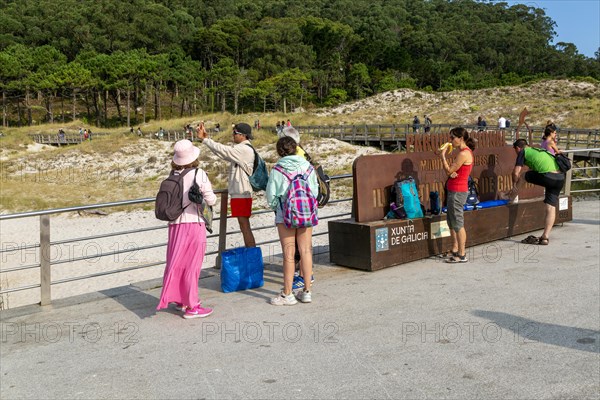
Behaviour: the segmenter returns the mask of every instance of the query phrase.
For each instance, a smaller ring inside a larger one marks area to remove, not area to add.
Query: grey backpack
[[[161,183],[160,188],[155,201],[155,215],[157,219],[165,221],[172,221],[178,218],[184,211],[183,202],[183,195],[184,191],[183,182],[183,178],[192,168],[183,170],[180,174],[175,174],[175,171],[171,171],[170,175]]]

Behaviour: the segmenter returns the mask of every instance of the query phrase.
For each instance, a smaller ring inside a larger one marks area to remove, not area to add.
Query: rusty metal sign
[[[429,195],[431,191],[438,191],[441,201],[445,200],[444,188],[447,177],[442,165],[441,158],[433,152],[445,141],[431,138],[438,135],[414,135],[412,146],[416,149],[431,149],[415,153],[359,156],[353,163],[354,190],[353,195],[353,215],[356,222],[368,222],[382,220],[389,210],[390,202],[390,190],[395,181],[411,176],[416,180],[420,201],[429,210]],[[481,132],[477,147],[474,153],[475,160],[471,175],[478,185],[480,201],[496,199],[498,193],[512,189],[512,173],[515,163],[516,155],[512,147],[505,144],[503,132]],[[527,183],[519,193],[519,199],[529,199],[543,196],[544,191],[542,187]],[[452,158],[448,158],[450,164]]]

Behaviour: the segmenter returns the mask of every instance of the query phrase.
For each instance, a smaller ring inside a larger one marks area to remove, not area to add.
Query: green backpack
[[[264,161],[256,151],[251,144],[245,144],[251,147],[255,155],[253,167],[253,172],[249,177],[249,181],[254,191],[262,191],[266,190],[268,180],[269,176],[266,165]]]

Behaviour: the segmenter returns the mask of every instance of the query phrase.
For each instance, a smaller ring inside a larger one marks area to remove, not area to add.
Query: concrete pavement
[[[553,229],[549,246],[521,245],[523,235],[471,248],[467,264],[451,265],[432,258],[370,273],[329,265],[327,253],[316,257],[313,303],[286,307],[270,306],[267,301],[282,287],[281,259],[269,259],[264,288],[228,294],[220,293],[218,272],[207,268],[199,284],[202,301],[216,311],[206,319],[184,320],[174,310],[154,312],[161,291],[156,281],[89,296],[58,301],[46,308],[34,306],[2,311],[0,319],[0,395],[1,399],[28,398],[355,398],[600,398],[600,201],[574,202],[574,221]]]

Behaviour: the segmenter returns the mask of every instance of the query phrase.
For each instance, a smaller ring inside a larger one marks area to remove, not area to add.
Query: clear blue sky
[[[590,57],[594,57],[594,54],[598,49],[600,45],[600,0],[547,0],[525,1],[510,1],[504,1],[510,5],[517,4],[523,4],[533,7],[544,9],[547,16],[549,16],[556,24],[555,30],[557,34],[554,40],[554,44],[558,42],[569,42],[575,44],[580,54]]]

